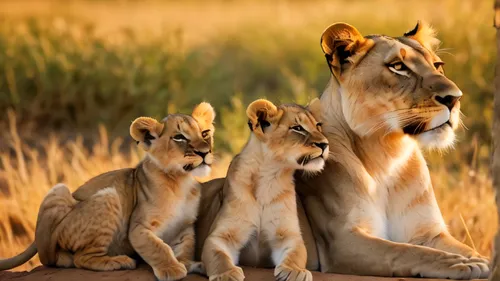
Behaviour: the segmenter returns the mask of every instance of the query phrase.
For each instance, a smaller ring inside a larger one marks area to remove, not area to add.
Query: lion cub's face
[[[148,152],[148,156],[159,166],[164,170],[178,170],[187,172],[191,172],[194,176],[205,176],[209,174],[211,165],[213,161],[212,149],[214,128],[213,121],[215,117],[215,113],[212,107],[207,103],[201,103],[194,110],[191,116],[182,114],[171,114],[159,122],[152,118],[146,117],[137,118],[132,124],[130,130],[131,136],[139,143],[142,148]]]
[[[322,47],[330,63],[333,72],[341,86],[342,104],[343,113],[351,129],[361,136],[377,134],[400,133],[412,136],[424,145],[432,147],[443,147],[452,144],[454,140],[454,131],[459,124],[460,98],[463,94],[458,87],[444,75],[443,68],[444,63],[434,52],[439,42],[434,36],[434,31],[427,25],[418,23],[414,30],[396,38],[378,35],[364,37],[352,26],[340,22],[329,27],[322,36]]]
[[[269,101],[261,99],[251,103],[247,109],[247,115],[249,119],[249,127],[260,142],[264,143],[265,153],[271,154],[273,159],[289,168],[305,170],[314,172],[319,171],[323,168],[329,152],[328,141],[321,131],[321,124],[314,116],[320,116],[320,102],[316,99],[306,108],[295,104],[276,106]]]

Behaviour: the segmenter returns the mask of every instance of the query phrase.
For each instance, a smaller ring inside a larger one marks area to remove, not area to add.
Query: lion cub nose
[[[198,155],[204,159],[205,157],[209,152],[194,151],[194,153]]]
[[[451,112],[452,109],[459,100],[460,100],[461,96],[456,96],[448,95],[444,97],[439,96],[435,96],[435,100],[441,104],[445,105]]]
[[[323,142],[319,143],[315,142],[314,145],[318,147],[323,151],[327,148],[328,144],[329,143],[325,143]]]

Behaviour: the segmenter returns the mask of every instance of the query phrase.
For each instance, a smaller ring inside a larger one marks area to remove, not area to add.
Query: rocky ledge
[[[151,269],[148,266],[142,265],[134,270],[125,270],[110,272],[97,272],[79,269],[63,269],[44,267],[40,266],[28,272],[18,272],[6,271],[0,272],[0,281],[12,280],[19,281],[110,281],[156,281]],[[361,276],[330,274],[326,274],[317,272],[313,272],[313,281],[401,281],[422,280],[430,281],[434,279],[395,278],[388,278]],[[245,276],[245,281],[274,281],[273,272],[271,269],[252,268],[244,268]],[[207,278],[199,275],[189,275],[182,281],[207,281]]]

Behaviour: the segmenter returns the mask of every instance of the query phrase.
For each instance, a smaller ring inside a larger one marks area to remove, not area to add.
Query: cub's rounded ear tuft
[[[273,123],[279,121],[283,112],[276,107],[273,103],[265,99],[260,99],[251,103],[247,108],[246,112],[249,119],[248,125],[253,132],[260,136],[262,136],[264,132],[265,128],[269,127]]]
[[[198,123],[202,125],[203,128],[208,127],[213,124],[216,114],[214,108],[210,105],[212,104],[205,102],[203,102],[199,104],[193,109],[192,116]]]
[[[130,127],[130,134],[132,138],[140,144],[146,151],[150,147],[151,143],[160,136],[164,128],[164,124],[159,122],[153,118],[147,117],[139,117],[133,121]]]

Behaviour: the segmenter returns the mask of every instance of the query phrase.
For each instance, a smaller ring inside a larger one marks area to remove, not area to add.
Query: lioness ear
[[[269,127],[271,124],[277,122],[281,118],[282,112],[271,102],[262,98],[251,103],[246,110],[247,116],[249,120],[248,124],[251,131],[252,131],[259,136],[261,136],[264,134],[265,128]]]
[[[366,46],[367,41],[356,28],[346,23],[335,23],[327,28],[323,33],[321,37],[321,46],[326,58],[332,73],[338,76],[341,74],[342,66],[346,63],[354,62],[350,58],[361,50],[364,49],[366,54],[367,49],[362,48],[360,47]]]
[[[318,98],[314,98],[307,106],[307,108],[311,113],[316,120],[317,122],[321,122],[322,116],[322,106],[320,101]]]
[[[418,21],[415,27],[411,30],[405,33],[404,36],[413,39],[417,41],[426,48],[431,51],[436,51],[440,43],[440,40],[436,38],[436,31],[427,23],[423,21]]]
[[[215,118],[216,114],[213,108],[210,104],[206,102],[202,102],[195,107],[191,115],[203,128],[211,127]]]
[[[148,117],[139,117],[133,121],[130,130],[130,134],[133,139],[137,141],[137,143],[141,145],[144,150],[148,150],[152,142],[160,136],[165,125],[152,118]]]

